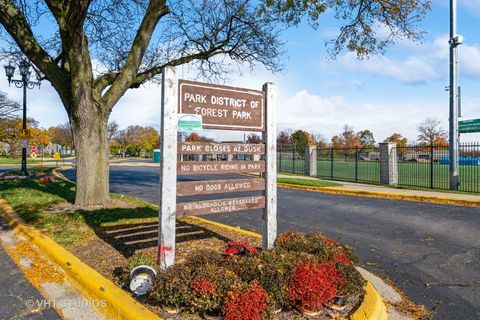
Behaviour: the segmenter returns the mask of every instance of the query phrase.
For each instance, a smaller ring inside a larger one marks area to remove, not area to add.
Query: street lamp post
[[[449,97],[449,159],[449,184],[450,190],[458,190],[460,182],[459,179],[459,133],[458,129],[459,107],[459,97],[458,74],[458,46],[463,43],[463,38],[457,34],[456,25],[456,14],[457,0],[450,0],[450,37],[449,41],[450,49],[450,74]]]
[[[26,109],[27,95],[27,88],[32,89],[36,86],[40,87],[40,76],[37,72],[37,81],[30,81],[31,72],[30,69],[30,65],[27,61],[23,60],[19,63],[19,72],[22,79],[13,79],[14,72],[16,67],[10,64],[5,66],[5,71],[9,84],[13,83],[18,88],[23,88],[23,107],[22,130],[22,158],[21,171],[26,175],[28,174],[27,169],[27,145],[28,141],[25,135],[27,131],[27,113]]]

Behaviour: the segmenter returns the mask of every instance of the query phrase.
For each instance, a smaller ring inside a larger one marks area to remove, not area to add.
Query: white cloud
[[[459,60],[461,73],[469,77],[480,77],[480,47],[477,45],[464,45],[460,47]],[[479,7],[480,9],[480,4]]]
[[[417,125],[428,115],[441,119],[447,119],[448,108],[440,107],[442,103],[411,102],[402,104],[394,102],[378,103],[359,103],[353,102],[341,96],[322,97],[318,95],[312,94],[305,90],[301,90],[286,100],[279,103],[278,116],[279,128],[301,129],[318,132],[329,138],[336,134],[340,133],[344,124],[352,125],[356,131],[368,129],[374,132],[377,141],[382,141],[393,133],[398,132],[414,141],[417,136]]]
[[[464,0],[459,3],[462,5],[471,10],[469,10],[470,13],[475,15],[478,16],[480,15],[480,9],[479,11],[480,5],[480,0]]]
[[[412,84],[424,83],[441,79],[447,79],[448,75],[449,61],[449,47],[447,35],[440,35],[432,41],[423,43],[413,47],[410,42],[398,43],[407,53],[406,58],[393,58],[386,56],[375,56],[362,60],[357,59],[355,54],[350,52],[343,55],[338,58],[338,62],[345,68],[350,70],[366,72],[373,75],[383,76],[394,79],[403,83]],[[466,42],[459,47],[459,65],[461,76],[476,78],[480,76],[480,45],[468,43],[468,38]],[[320,68],[324,69],[323,63]]]
[[[130,125],[136,124],[144,126],[152,126],[159,130],[160,126],[161,98],[161,87],[154,84],[147,84],[137,89],[129,89],[113,109],[110,119],[115,121],[119,124],[120,128],[124,128]]]
[[[430,65],[419,57],[412,56],[400,61],[394,60],[387,57],[381,57],[375,56],[368,59],[361,60],[357,59],[356,55],[350,52],[339,58],[339,62],[345,67],[354,70],[365,71],[371,74],[387,76],[395,79],[404,83],[420,83],[436,79],[438,76],[438,72]]]

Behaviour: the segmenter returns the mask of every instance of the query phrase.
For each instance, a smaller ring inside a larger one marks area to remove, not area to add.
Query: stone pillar
[[[304,175],[316,177],[317,175],[317,157],[316,146],[306,146],[305,148],[304,169]]]
[[[396,143],[380,143],[380,180],[381,184],[390,185],[398,185],[398,173],[397,152]]]
[[[227,157],[227,161],[233,161],[233,154],[228,154]]]

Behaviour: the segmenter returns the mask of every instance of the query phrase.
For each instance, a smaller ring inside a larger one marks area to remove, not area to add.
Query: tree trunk
[[[107,128],[108,116],[101,113],[94,103],[86,99],[81,106],[77,106],[74,110],[81,110],[81,112],[73,112],[71,122],[73,131],[74,141],[76,152],[76,192],[75,205],[83,207],[106,206],[109,200],[109,150]]]

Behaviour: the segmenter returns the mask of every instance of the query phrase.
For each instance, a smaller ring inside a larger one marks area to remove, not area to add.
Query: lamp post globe
[[[22,60],[19,64],[19,69],[20,75],[24,78],[26,77],[29,71],[29,67],[30,67],[29,63],[24,60]]]
[[[13,82],[17,88],[23,88],[23,103],[22,132],[21,139],[22,137],[22,159],[21,170],[24,175],[28,175],[27,168],[27,155],[28,136],[26,136],[27,130],[27,117],[26,110],[27,89],[31,89],[36,86],[40,87],[40,77],[37,73],[37,81],[30,81],[31,72],[30,69],[30,64],[27,60],[22,60],[19,64],[19,72],[22,79],[12,79],[15,71],[15,67],[10,63],[4,67],[6,76],[9,83],[9,85]]]
[[[10,84],[11,79],[13,76],[15,69],[15,67],[10,64],[9,65],[5,65],[4,67],[5,69],[5,73]]]

